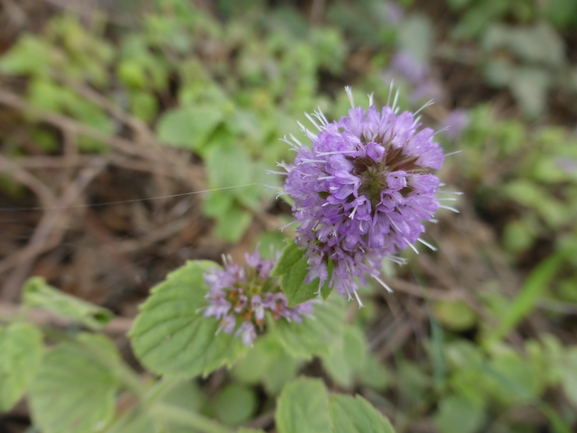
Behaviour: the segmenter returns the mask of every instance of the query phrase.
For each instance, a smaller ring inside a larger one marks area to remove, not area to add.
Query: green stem
[[[168,421],[172,421],[201,431],[205,433],[233,433],[235,431],[194,412],[186,411],[176,407],[160,403],[158,403],[150,407],[150,411],[152,416]]]

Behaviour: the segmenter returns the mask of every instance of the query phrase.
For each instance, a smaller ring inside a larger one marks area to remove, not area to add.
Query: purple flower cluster
[[[309,301],[292,308],[287,307],[286,296],[280,290],[277,285],[265,285],[275,264],[275,260],[265,260],[260,258],[258,251],[245,255],[247,266],[242,267],[225,258],[224,270],[216,269],[204,275],[205,282],[210,286],[205,298],[208,302],[208,306],[203,309],[205,317],[215,316],[220,322],[219,330],[229,334],[234,332],[236,336],[241,336],[244,345],[251,345],[257,334],[257,330],[263,330],[265,323],[265,312],[269,310],[275,321],[283,318],[290,321],[301,322],[303,317],[309,315],[313,312],[313,306]]]
[[[421,129],[418,119],[410,112],[398,113],[394,103],[379,110],[371,103],[368,109],[354,106],[351,90],[346,88],[352,107],[347,116],[330,123],[320,111],[314,113],[315,118],[307,116],[319,131],[317,135],[302,127],[312,142],[312,148],[303,145],[294,137],[287,141],[297,153],[294,164],[278,164],[287,171],[284,189],[294,200],[293,213],[300,224],[297,229],[296,243],[305,248],[309,271],[307,283],[320,279],[319,287],[329,279],[329,260],[335,265],[328,285],[343,295],[357,294],[356,276],[364,285],[364,276],[369,275],[381,282],[379,276],[383,258],[397,259],[391,256],[416,242],[424,231],[423,220],[431,220],[439,205],[436,195],[440,180],[430,171],[440,169],[444,159],[440,146],[433,141],[434,131],[429,128]]]

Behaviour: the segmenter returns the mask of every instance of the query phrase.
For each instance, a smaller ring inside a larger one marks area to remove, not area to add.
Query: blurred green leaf
[[[552,83],[552,78],[547,70],[537,67],[527,67],[515,68],[511,74],[510,82],[511,90],[519,105],[525,114],[530,118],[536,118],[545,112],[548,95],[548,91]]]
[[[12,47],[10,51],[2,56],[0,60],[0,72],[15,75],[31,74],[46,75],[50,70],[56,55],[53,48],[48,41],[43,40],[30,34],[23,34]]]
[[[498,326],[485,340],[485,345],[489,347],[504,337],[522,321],[534,308],[539,298],[547,291],[549,283],[555,275],[561,264],[571,255],[576,252],[568,247],[567,249],[558,251],[554,254],[540,263],[529,275],[520,289],[519,293],[502,318]]]
[[[114,317],[113,313],[106,309],[87,302],[69,295],[47,284],[45,280],[41,277],[32,277],[25,282],[23,289],[23,302],[25,306],[30,307],[44,308],[58,315],[78,322],[92,329],[98,329],[103,327]]]
[[[204,146],[208,138],[222,120],[222,112],[215,107],[211,105],[204,106],[196,105],[191,107],[183,107],[174,109],[166,112],[160,119],[157,126],[157,131],[158,137],[163,143],[174,146],[181,147],[197,151]]]
[[[271,331],[288,353],[297,358],[310,359],[316,355],[320,355],[329,353],[331,347],[337,339],[342,339],[345,309],[345,300],[340,296],[331,296],[328,300],[319,302],[314,304],[314,311],[311,317],[305,317],[301,323],[284,321],[269,321]]]
[[[42,334],[36,326],[25,322],[11,324],[6,327],[0,325],[0,412],[9,412],[22,396],[32,381],[42,360],[43,348],[43,339]]]
[[[280,433],[332,433],[327,392],[324,383],[318,379],[299,379],[286,386],[277,401],[277,410],[275,415],[276,427]]]
[[[367,402],[365,399],[358,395],[354,397],[341,395],[333,395],[329,397],[329,401],[333,433],[394,433],[393,427],[387,419]]]
[[[233,243],[240,241],[253,219],[253,217],[251,213],[241,209],[236,205],[229,208],[227,212],[216,216],[217,222],[215,232],[222,240]]]
[[[303,361],[295,359],[286,352],[278,341],[274,338],[274,334],[267,334],[256,340],[254,348],[247,352],[246,356],[238,361],[234,366],[231,372],[234,377],[241,382],[253,385],[260,383],[264,385],[265,390],[270,394],[278,394],[284,385],[295,378]]]
[[[82,334],[79,338],[83,345],[71,342],[61,343],[49,351],[45,356],[37,375],[30,388],[30,402],[34,424],[47,433],[92,433],[104,427],[112,419],[115,409],[115,396],[118,386],[117,378],[109,368],[98,359],[97,354],[109,357],[119,358],[116,348],[104,336],[98,335]]]
[[[369,354],[365,359],[362,365],[358,371],[358,379],[360,384],[366,387],[382,392],[387,390],[393,384],[393,378],[391,372],[385,368],[385,367],[374,354]]]
[[[254,391],[249,387],[237,384],[230,384],[220,389],[215,398],[215,409],[217,417],[223,422],[230,425],[236,425],[244,422],[250,419],[253,415],[257,407],[257,399]]]
[[[343,338],[336,341],[330,349],[330,353],[321,356],[324,367],[334,382],[343,388],[352,388],[354,384],[355,375],[365,364],[367,356],[367,345],[365,337],[362,331],[357,326],[346,325],[343,334]]]
[[[466,399],[460,396],[453,395],[444,398],[440,401],[438,411],[434,418],[434,422],[440,433],[473,433],[478,431],[484,420],[484,413],[483,408],[471,403]]]
[[[477,315],[464,301],[438,301],[433,304],[433,310],[435,317],[441,324],[450,329],[458,332],[470,329],[477,323]]]

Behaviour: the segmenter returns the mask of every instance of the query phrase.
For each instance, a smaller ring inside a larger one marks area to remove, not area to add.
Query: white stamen
[[[399,265],[403,265],[407,263],[407,260],[403,258],[396,256],[389,255],[388,257],[387,255],[387,260],[389,260],[394,263]]]
[[[308,120],[320,131],[324,130],[319,126],[311,115],[307,113],[304,113]]]
[[[434,101],[435,100],[431,99],[422,106],[414,113],[415,116],[423,110],[430,106],[434,104]]]
[[[439,207],[444,209],[452,211],[456,213],[460,213],[460,211],[455,208],[447,206],[441,205]]]
[[[374,93],[372,93],[368,95],[369,99],[369,106],[373,106],[374,104]]]
[[[393,93],[394,80],[391,80],[390,87],[389,86],[389,91],[386,105],[389,106],[390,106],[390,102],[392,91]]]
[[[353,94],[352,95],[352,90],[350,86],[345,86],[345,90],[352,108],[355,108]]]
[[[377,280],[389,293],[392,293],[393,291],[389,286],[382,281],[379,277],[375,276],[372,277]]]
[[[303,147],[303,144],[292,134],[289,135],[293,141],[301,147]]]
[[[301,129],[311,140],[315,140],[318,138],[316,134],[313,133],[309,130],[299,121],[297,121],[297,123]]]
[[[396,113],[398,108],[397,109],[397,104],[400,92],[399,93],[399,89],[397,89],[393,102],[392,108],[395,113]]]
[[[405,240],[407,240],[408,245],[418,256],[419,254],[419,253],[415,246],[413,244],[409,243],[407,239],[405,237]]]
[[[364,307],[363,303],[362,303],[358,294],[357,291],[354,291],[354,294],[358,303],[360,308]]]
[[[419,238],[418,237],[417,241],[421,242],[421,243],[429,248],[433,251],[437,251],[437,248],[432,245],[429,243]]]
[[[444,153],[444,157],[445,157],[461,153],[464,150],[459,150],[445,154]]]
[[[319,106],[317,111],[314,111],[313,115],[320,121],[323,126],[324,127],[328,125],[329,123],[328,121],[322,112]]]
[[[296,221],[293,221],[289,223],[284,225],[279,229],[281,232],[285,230],[284,229],[294,224],[298,223],[298,221],[294,220]]]
[[[338,154],[352,154],[356,152],[355,150],[349,150],[351,151],[343,150],[342,151],[338,150],[340,151],[324,152],[319,152],[315,154],[318,156],[324,156]]]
[[[302,162],[305,163],[323,163],[326,161],[321,160],[305,159],[303,157]]]
[[[450,194],[461,195],[465,194],[463,192],[455,191],[438,191],[439,194]]]

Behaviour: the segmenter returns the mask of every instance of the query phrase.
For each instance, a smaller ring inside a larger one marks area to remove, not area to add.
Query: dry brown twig
[[[84,168],[73,183],[67,186],[62,194],[53,207],[49,207],[44,210],[44,215],[35,230],[27,246],[0,262],[0,274],[12,268],[16,268],[9,276],[0,295],[0,301],[15,301],[21,286],[29,271],[36,257],[59,243],[64,232],[60,220],[66,217],[71,205],[77,200],[82,192],[105,166],[107,162],[100,158],[95,158],[92,164]]]

